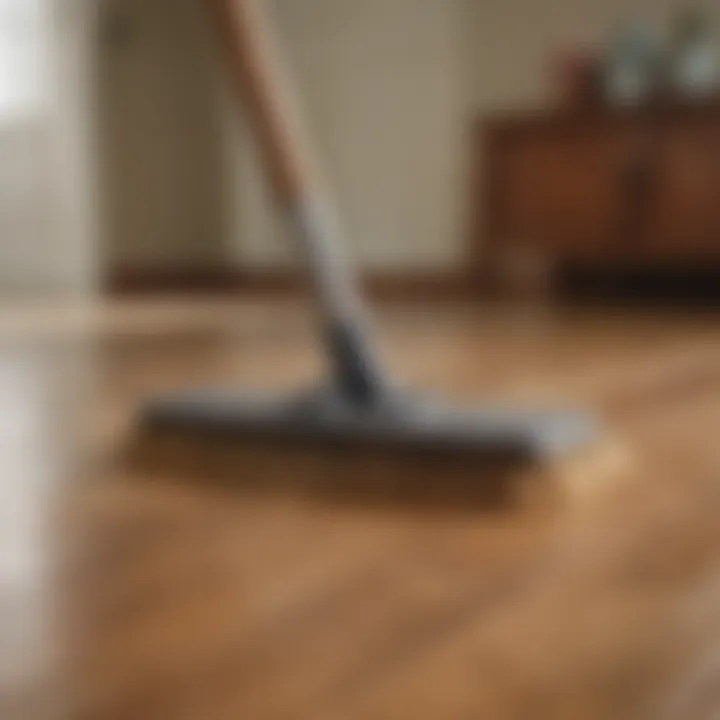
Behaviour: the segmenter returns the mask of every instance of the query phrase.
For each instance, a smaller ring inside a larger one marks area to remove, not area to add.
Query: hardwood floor
[[[288,387],[314,375],[319,364],[297,307],[282,304],[208,302],[0,312],[0,716],[3,720],[218,719],[371,719],[710,719],[720,714],[720,449],[720,322],[708,316],[489,311],[459,308],[380,312],[381,342],[403,377],[471,404],[484,398],[583,405],[600,413],[612,437],[630,451],[631,465],[571,464],[553,475],[502,479],[525,490],[502,500],[479,491],[490,479],[464,464],[276,452],[176,448],[168,465],[130,453],[134,411],[147,395],[176,387],[227,381],[250,387]]]

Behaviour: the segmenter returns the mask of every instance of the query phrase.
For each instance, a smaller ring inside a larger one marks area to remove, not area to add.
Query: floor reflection
[[[77,429],[79,379],[84,368],[76,352],[69,353],[67,347],[46,347],[30,345],[0,348],[0,563],[0,716],[4,718],[55,717],[39,710],[37,704],[50,702],[51,692],[38,693],[38,687],[46,689],[57,685],[64,646],[61,635],[61,595],[56,591],[65,548],[58,541],[59,503],[70,477],[73,442],[71,438]]]

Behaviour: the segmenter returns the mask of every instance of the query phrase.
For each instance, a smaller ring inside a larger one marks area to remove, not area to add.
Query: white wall
[[[94,0],[3,0],[0,4],[0,39],[4,69],[0,81],[5,83],[4,104],[0,111],[0,295],[87,294],[95,287],[97,239],[94,222],[91,107],[90,98],[93,37]]]
[[[3,0],[0,4],[0,82],[3,86],[0,95],[0,293],[18,293],[30,288],[47,284],[51,269],[37,258],[46,258],[51,250],[48,233],[51,210],[48,153],[51,143],[49,88],[49,66],[44,52],[47,39],[47,7],[38,2],[31,3]]]
[[[303,106],[306,125],[351,241],[353,254],[367,267],[386,269],[434,269],[455,264],[459,257],[465,182],[464,134],[468,116],[468,98],[465,85],[464,0],[275,0],[265,3]],[[251,139],[238,128],[235,109],[229,105],[235,171],[231,180],[235,263],[244,266],[266,267],[285,262],[288,256],[284,226],[272,211],[262,173],[258,172]]]

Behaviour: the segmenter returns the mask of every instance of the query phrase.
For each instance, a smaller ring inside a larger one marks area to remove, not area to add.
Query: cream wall
[[[96,102],[97,18],[97,0],[51,0],[49,35],[51,146],[48,153],[51,180],[52,220],[50,227],[51,259],[51,276],[55,279],[48,284],[48,289],[73,294],[88,295],[96,291],[100,282],[102,255],[99,231],[99,176],[97,164],[97,141],[94,117]]]
[[[463,190],[465,186],[464,135],[468,113],[464,38],[465,0],[275,0],[265,3],[301,100],[308,132],[348,233],[353,254],[367,267],[378,269],[436,269],[455,264],[460,256]],[[228,124],[234,169],[229,185],[235,215],[231,218],[233,257],[237,266],[266,267],[285,263],[289,256],[284,228],[273,211],[250,137],[238,125],[233,107],[229,106]]]
[[[201,0],[0,0],[0,10],[9,5],[31,5],[38,7],[14,69],[19,83],[37,86],[32,103],[23,112],[7,118],[0,111],[0,295],[89,294],[99,287],[105,274],[117,268],[129,269],[222,267],[231,260],[225,245],[222,180],[223,152],[217,98],[218,74]],[[119,8],[125,36],[115,43],[109,23],[111,6]],[[0,34],[18,20],[0,11]]]
[[[222,200],[223,151],[216,88],[218,80],[207,19],[200,0],[94,0],[102,3],[99,27],[97,119],[99,139],[99,162],[103,181],[102,224],[105,268],[131,271],[153,269],[211,268],[226,263]]]
[[[612,33],[618,23],[637,17],[646,18],[658,24],[661,29],[666,27],[678,2],[670,0],[534,0],[469,0],[467,25],[471,30],[470,47],[472,87],[471,91],[475,106],[479,112],[526,106],[533,107],[542,106],[552,95],[550,62],[554,50],[568,43],[587,42],[601,45]],[[691,3],[713,9],[712,0]]]
[[[49,210],[49,196],[44,178],[47,174],[46,154],[49,143],[47,76],[47,64],[41,51],[47,28],[42,6],[36,5],[23,8],[16,3],[1,2],[0,7],[0,41],[2,45],[0,80],[3,84],[0,106],[0,293],[22,292],[27,287],[44,282],[48,270],[40,267],[35,256],[48,253],[47,223]],[[17,72],[9,71],[13,64]]]
[[[43,294],[89,294],[96,286],[98,239],[95,221],[92,103],[91,98],[95,0],[2,0],[1,11],[4,72],[2,79],[5,98],[13,81],[24,98],[11,113],[5,105],[0,112],[0,296],[12,297]],[[14,40],[18,46],[9,59],[6,53]]]
[[[4,0],[0,4],[0,24],[2,101],[0,105],[0,295],[23,294],[57,286],[63,279],[57,262],[49,259],[66,254],[69,236],[53,238],[50,230],[57,224],[56,178],[53,157],[58,138],[55,121],[59,108],[54,101],[52,90],[50,52],[56,38],[52,30],[52,4],[43,0],[34,0],[26,4]]]

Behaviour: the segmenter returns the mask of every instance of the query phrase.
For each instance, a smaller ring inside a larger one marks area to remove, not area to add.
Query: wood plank
[[[101,312],[54,310],[0,328],[0,448],[3,457],[0,552],[0,717],[27,720],[51,718],[419,718],[710,718],[720,710],[716,689],[720,676],[720,526],[717,522],[719,454],[714,434],[720,420],[720,333],[715,318],[480,310],[465,306],[381,311],[380,334],[392,365],[410,379],[469,404],[487,398],[582,404],[598,411],[636,458],[629,472],[561,502],[497,505],[476,491],[482,478],[473,467],[312,457],[300,461],[292,454],[198,457],[194,468],[163,475],[126,462],[122,452],[136,407],[150,391],[202,382],[288,387],[312,376],[320,365],[299,310],[285,303],[166,305],[109,305]],[[583,479],[571,467],[563,480],[572,486]]]

